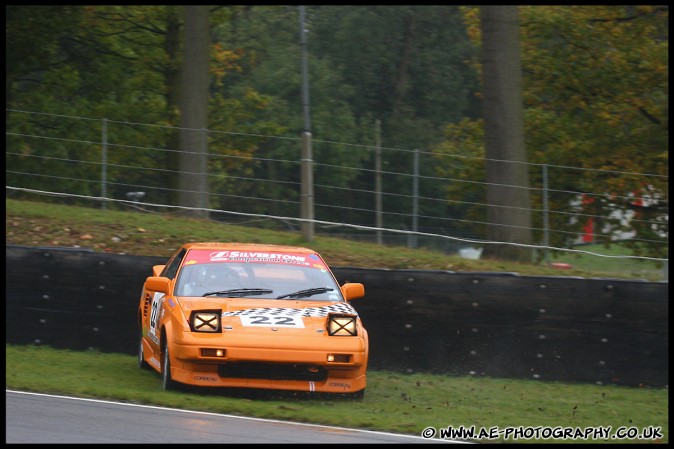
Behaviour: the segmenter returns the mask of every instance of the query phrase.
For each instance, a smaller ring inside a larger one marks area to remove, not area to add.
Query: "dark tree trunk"
[[[527,245],[532,244],[531,215],[528,169],[524,137],[518,14],[517,6],[481,6],[481,20],[483,55],[483,80],[487,186],[488,220],[487,240]],[[532,249],[526,246],[487,244],[484,249],[484,255],[526,262],[532,262]]]
[[[207,159],[207,141],[209,70],[209,43],[208,6],[185,6],[185,19],[184,58],[180,105],[181,112],[180,195],[180,206],[203,208],[208,208]],[[187,215],[207,217],[208,213],[202,210],[185,210]]]

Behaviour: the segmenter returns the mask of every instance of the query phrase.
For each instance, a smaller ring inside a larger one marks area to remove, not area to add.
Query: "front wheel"
[[[353,393],[348,393],[347,396],[349,399],[361,401],[364,399],[365,393],[365,388],[363,389]]]
[[[162,388],[165,390],[179,390],[179,384],[172,379],[171,374],[170,359],[168,345],[165,344],[164,349],[162,352]]]
[[[148,369],[150,368],[149,364],[145,361],[144,356],[143,338],[141,332],[141,335],[139,339],[138,352],[138,358],[137,362],[139,370],[140,369]]]

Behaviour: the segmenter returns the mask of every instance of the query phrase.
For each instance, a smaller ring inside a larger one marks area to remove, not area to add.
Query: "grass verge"
[[[593,438],[586,440],[543,439],[507,440],[520,443],[668,443],[668,390],[520,380],[395,373],[370,371],[365,398],[361,401],[347,400],[329,396],[251,390],[215,389],[189,389],[178,392],[162,391],[159,373],[138,369],[135,356],[52,349],[44,346],[20,346],[6,344],[6,388],[11,389],[105,399],[219,413],[418,435],[426,428],[445,429],[449,426],[475,426],[476,430],[512,427],[539,427],[582,429],[610,425],[612,434],[621,428],[642,432],[651,428],[659,428],[664,437],[653,439],[611,439]],[[482,442],[505,442],[500,440],[482,440]]]
[[[330,266],[347,266],[363,268],[375,268],[494,272],[514,272],[523,275],[599,277],[652,280],[659,281],[663,276],[663,270],[657,262],[634,259],[615,259],[576,253],[563,253],[551,261],[567,262],[572,268],[560,269],[543,264],[527,264],[487,258],[473,260],[426,249],[415,249],[397,246],[385,246],[330,237],[317,231],[313,242],[304,242],[299,232],[282,231],[228,224],[221,221],[185,218],[174,213],[162,213],[134,210],[106,210],[58,204],[6,199],[6,243],[27,246],[46,246],[79,247],[110,253],[168,257],[183,243],[197,241],[216,241],[270,243],[308,246],[319,252]],[[625,255],[628,250],[614,246],[613,250]],[[603,249],[597,246],[581,248],[587,250]]]

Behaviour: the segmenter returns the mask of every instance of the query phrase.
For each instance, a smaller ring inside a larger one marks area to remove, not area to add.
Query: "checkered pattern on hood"
[[[326,316],[330,313],[339,313],[357,315],[357,313],[354,308],[347,303],[341,302],[329,306],[302,308],[252,308],[229,312],[223,312],[222,317],[231,316],[243,316],[255,314],[276,315],[311,317],[319,317]]]

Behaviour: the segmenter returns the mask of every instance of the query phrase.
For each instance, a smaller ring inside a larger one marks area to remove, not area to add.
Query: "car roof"
[[[256,251],[264,251],[287,252],[313,254],[317,252],[308,248],[297,246],[270,244],[251,243],[231,242],[191,242],[183,245],[184,248],[188,249],[202,249],[225,250]]]

